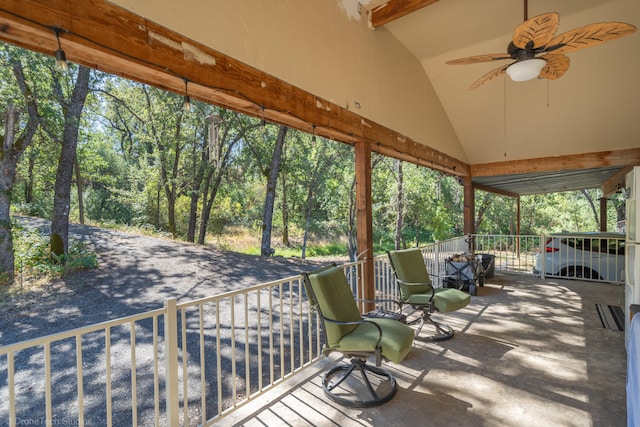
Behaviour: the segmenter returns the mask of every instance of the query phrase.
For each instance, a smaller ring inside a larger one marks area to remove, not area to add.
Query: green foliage
[[[29,278],[52,277],[58,277],[78,271],[97,267],[97,257],[95,253],[88,251],[86,247],[82,242],[71,240],[68,255],[57,256],[50,251],[49,238],[37,229],[28,229],[14,224],[13,231],[16,268],[20,271],[15,277]]]
[[[346,256],[347,252],[346,244],[342,243],[329,243],[325,244],[316,244],[306,247],[306,257],[326,257],[333,256],[342,257]],[[280,247],[276,248],[274,256],[277,256],[289,258],[300,258],[302,250],[300,246],[286,248]],[[243,250],[242,252],[251,255],[260,255],[261,250],[259,246],[253,246]]]
[[[208,242],[233,250],[251,251],[242,245],[221,236],[234,226],[252,230],[251,237],[258,254],[264,207],[266,178],[278,129],[277,125],[260,126],[259,120],[193,100],[193,111],[188,114],[180,109],[182,96],[95,71],[91,85],[93,89],[82,114],[78,152],[86,220],[90,223],[161,236],[186,236],[190,219],[195,217],[198,224],[217,177],[220,183],[207,224]],[[345,255],[353,197],[355,169],[353,147],[297,131],[290,131],[284,151],[276,194],[273,230],[277,235],[288,229],[291,248],[283,248],[274,237],[272,244],[279,255],[300,256],[305,234],[308,239],[305,256]],[[55,88],[52,58],[0,43],[0,94],[4,100],[25,106],[6,58],[19,57],[38,97],[43,126],[19,163],[12,201],[13,212],[47,218],[52,212],[55,175],[63,117],[56,93],[69,94],[72,78],[61,78]],[[402,245],[414,246],[461,235],[463,219],[463,189],[457,179],[427,168],[404,164]],[[543,232],[597,230],[598,222],[591,206],[599,200],[598,190],[521,197],[521,234],[538,234]],[[372,190],[374,249],[378,252],[394,247],[398,205],[398,178],[394,159],[372,155]],[[476,191],[477,233],[512,234],[516,231],[516,201],[512,198]],[[52,261],[46,241],[44,246],[24,247],[19,254],[23,268],[82,268],[95,264],[95,258],[64,259],[59,265]],[[615,196],[608,206],[609,229],[613,230],[624,211],[624,200]],[[219,116],[217,160],[208,142],[211,115]],[[79,218],[76,192],[72,195],[71,218]]]

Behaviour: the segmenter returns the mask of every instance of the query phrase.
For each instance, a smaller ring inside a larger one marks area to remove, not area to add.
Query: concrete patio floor
[[[456,331],[455,337],[444,342],[432,343],[417,338],[409,355],[400,364],[382,363],[397,377],[398,391],[394,399],[379,407],[363,409],[346,408],[326,399],[321,388],[322,374],[336,357],[329,357],[305,369],[268,393],[221,420],[220,425],[267,426],[402,426],[416,425],[443,426],[626,426],[626,354],[624,346],[624,332],[603,328],[594,304],[623,305],[625,288],[621,285],[561,280],[542,280],[533,276],[497,273],[478,293],[466,309],[450,314],[433,316],[450,324]]]

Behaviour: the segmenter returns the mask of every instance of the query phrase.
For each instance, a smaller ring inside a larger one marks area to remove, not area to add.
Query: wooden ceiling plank
[[[34,0],[4,0],[0,10],[0,39],[31,50],[51,55],[58,45],[51,27],[55,26],[65,30],[60,39],[68,60],[93,68],[180,94],[185,91],[184,80],[188,81],[189,95],[193,98],[308,132],[315,128],[316,134],[349,144],[359,141],[370,143],[371,150],[459,176],[469,175],[469,165],[439,151],[410,139],[401,134],[254,68],[106,1],[100,0],[49,0],[45,2]]]
[[[637,165],[640,164],[640,148],[588,153],[520,160],[478,164],[470,165],[471,177],[494,176],[543,172],[575,170],[604,167],[617,166]]]
[[[409,14],[434,3],[439,0],[390,0],[382,4],[375,7],[369,11],[369,24],[370,28],[375,29]]]

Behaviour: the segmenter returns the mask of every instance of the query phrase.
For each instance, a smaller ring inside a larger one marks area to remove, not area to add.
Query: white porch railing
[[[525,273],[533,273],[537,253],[539,253],[540,241],[546,241],[544,236],[526,235],[472,235],[473,249],[475,253],[485,253],[495,256],[495,269],[499,271]]]
[[[472,235],[474,252],[495,255],[495,270],[499,271],[536,274],[546,277],[602,282],[624,283],[624,237],[602,237],[597,235],[591,236],[583,234],[566,234],[561,236],[545,235],[536,236],[532,235]],[[555,242],[547,248],[553,236]]]
[[[277,384],[317,359],[322,349],[316,314],[311,313],[303,289],[301,275],[185,303],[168,300],[161,309],[6,346],[0,348],[0,425],[99,425],[104,426],[139,425],[212,425],[231,411]],[[357,271],[355,263],[346,269]]]
[[[156,420],[160,419],[160,388],[163,384],[159,350],[162,342],[159,330],[165,311],[161,309],[5,346],[0,348],[0,420],[10,426],[23,425],[137,425],[142,420],[138,417],[144,412],[144,421],[155,415]]]
[[[184,303],[166,300],[164,308],[40,338],[0,347],[0,425],[101,425],[109,426],[132,425],[211,425],[222,420],[230,412],[258,396],[318,359],[321,355],[322,341],[317,315],[310,310],[300,276],[293,277]],[[546,242],[545,236],[472,236],[476,253],[487,253],[496,256],[495,269],[503,271],[531,272],[540,241]],[[462,237],[429,245],[421,248],[430,271],[437,275],[445,271],[445,261],[450,255],[469,251],[469,238]],[[373,259],[376,298],[397,300],[397,288],[386,254]],[[358,298],[363,296],[362,261],[343,265],[354,295]],[[394,303],[387,303],[384,308],[395,309]]]

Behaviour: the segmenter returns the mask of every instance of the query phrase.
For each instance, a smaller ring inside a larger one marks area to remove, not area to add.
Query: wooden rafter
[[[521,196],[519,194],[500,189],[493,187],[477,183],[473,183],[473,188],[476,189],[501,195],[517,199]]]
[[[388,0],[388,1],[370,10],[369,15],[369,26],[373,29],[377,28],[427,6],[439,1],[437,0]]]
[[[491,163],[475,164],[470,167],[472,177],[477,177],[507,175],[558,171],[586,169],[604,167],[617,166],[640,165],[640,148],[629,149],[559,156]]]
[[[186,78],[190,97],[217,105],[341,142],[352,144],[363,142],[370,145],[371,150],[413,163],[418,163],[449,174],[463,176],[469,173],[469,165],[339,106],[241,62],[104,0],[3,0],[0,10],[0,40],[35,51],[51,55],[58,47],[51,27],[58,27],[64,30],[61,39],[67,57],[70,61],[180,94],[184,92]]]

